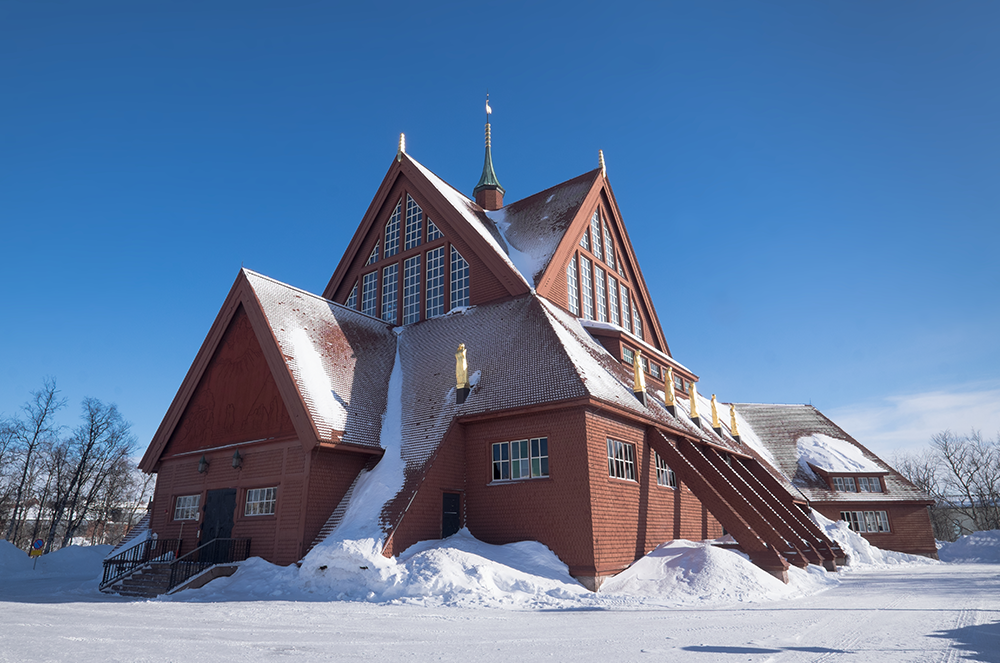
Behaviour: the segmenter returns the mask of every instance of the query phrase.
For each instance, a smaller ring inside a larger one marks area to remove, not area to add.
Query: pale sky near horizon
[[[469,196],[482,170],[484,92],[492,98],[494,163],[509,203],[597,167],[597,149],[604,149],[611,182],[673,355],[701,376],[700,392],[735,402],[811,402],[878,453],[922,447],[938,430],[1000,432],[1000,260],[1000,39],[1000,7],[997,3],[728,1],[689,3],[456,3],[353,5],[306,1],[0,2],[0,247],[4,311],[0,334],[0,413],[12,413],[51,375],[70,402],[62,420],[74,426],[83,396],[116,402],[146,448],[242,265],[313,293],[322,291],[395,154],[398,133],[406,132],[409,154]]]

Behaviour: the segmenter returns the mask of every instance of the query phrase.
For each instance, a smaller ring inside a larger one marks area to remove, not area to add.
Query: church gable
[[[246,312],[242,304],[237,308],[170,437],[162,455],[172,455],[261,438],[291,436],[295,434],[294,428]]]
[[[443,315],[453,309],[481,303],[512,294],[518,290],[515,270],[497,257],[502,254],[498,238],[489,233],[492,225],[480,209],[403,154],[399,165],[393,166],[324,293],[324,297],[393,325],[403,325]]]

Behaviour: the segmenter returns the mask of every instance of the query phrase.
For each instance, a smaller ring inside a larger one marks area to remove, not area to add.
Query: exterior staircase
[[[153,563],[138,570],[107,589],[106,591],[130,597],[151,598],[158,596],[167,592],[169,587],[171,572],[171,567],[169,563]]]

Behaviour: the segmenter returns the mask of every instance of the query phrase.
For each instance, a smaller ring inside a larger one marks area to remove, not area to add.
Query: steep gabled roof
[[[320,442],[378,450],[381,415],[385,408],[385,387],[394,360],[395,336],[387,324],[243,268],[239,274],[223,306],[140,463],[140,468],[148,472],[155,471],[158,462],[219,345],[236,311],[242,306],[245,311],[300,441],[307,450]]]
[[[326,298],[332,298],[356,261],[365,257],[360,256],[363,242],[376,222],[390,192],[398,180],[404,178],[433,207],[438,216],[464,240],[512,296],[524,294],[530,290],[530,285],[508,256],[505,242],[493,223],[481,207],[442,180],[407,154],[403,153],[394,160],[323,293]]]
[[[752,428],[752,433],[766,448],[775,464],[807,498],[814,501],[865,502],[916,501],[930,502],[931,498],[901,476],[887,464],[811,405],[786,404],[735,404],[739,415]],[[872,470],[863,472],[883,475],[887,490],[882,493],[857,493],[833,491],[822,477],[818,476],[802,463],[797,441],[816,435],[829,437],[855,447]]]
[[[581,206],[600,174],[600,168],[582,175],[510,204],[499,210],[485,213],[500,230],[508,248],[510,257],[521,273],[533,286],[537,286],[570,225],[579,213]]]

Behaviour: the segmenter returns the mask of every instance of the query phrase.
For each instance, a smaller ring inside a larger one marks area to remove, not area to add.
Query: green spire
[[[486,111],[487,113],[487,122],[485,128],[485,156],[483,173],[473,192],[474,196],[484,189],[495,189],[499,191],[501,195],[505,193],[496,176],[492,162],[491,153],[491,132],[489,118],[491,111],[487,95]]]

